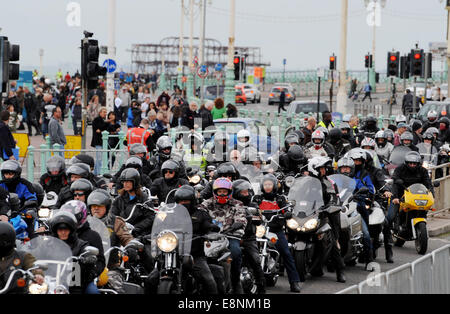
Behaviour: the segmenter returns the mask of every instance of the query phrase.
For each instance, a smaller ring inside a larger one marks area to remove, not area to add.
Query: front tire
[[[423,255],[426,253],[428,244],[428,238],[426,224],[425,222],[419,222],[419,223],[415,225],[416,233],[415,245],[417,253]]]
[[[163,281],[162,280],[158,286],[157,293],[158,294],[176,294],[176,290],[174,284],[172,280],[164,280]]]
[[[305,282],[306,281],[307,269],[307,255],[306,250],[302,251],[295,251],[294,253],[294,257],[295,263],[299,277],[301,282]]]

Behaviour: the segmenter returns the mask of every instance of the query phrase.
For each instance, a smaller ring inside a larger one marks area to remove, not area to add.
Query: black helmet
[[[376,125],[377,121],[377,120],[374,116],[370,115],[368,116],[367,116],[366,120],[366,124],[371,125]]]
[[[196,193],[195,189],[192,186],[188,185],[184,185],[177,189],[174,195],[175,202],[178,203],[181,201],[185,200],[189,200],[190,202],[190,206],[184,205],[187,208],[189,212],[192,212],[197,204]]]
[[[6,222],[0,221],[0,257],[2,258],[8,255],[13,249],[16,245],[16,233],[14,228],[10,223]]]
[[[14,183],[14,184],[19,182],[22,170],[22,169],[18,161],[14,160],[5,160],[1,165],[1,169],[0,167],[2,178],[2,179],[6,184],[10,183]],[[4,174],[8,172],[13,172],[14,174],[13,178],[6,179],[4,175]]]
[[[40,207],[45,197],[45,192],[43,188],[40,183],[35,182],[33,183],[32,183],[34,191],[36,194],[36,195],[38,202],[38,206]]]
[[[265,195],[267,195],[267,194],[264,190],[264,188],[263,186],[265,181],[271,181],[273,184],[273,189],[271,193],[268,194],[270,195],[276,195],[278,188],[278,181],[276,177],[272,174],[268,174],[264,175],[262,180],[260,184],[260,188],[261,192]]]
[[[442,117],[438,120],[438,123],[443,123],[445,124],[447,129],[449,128],[450,124],[450,119],[444,116]]]
[[[94,188],[92,184],[89,180],[82,178],[72,183],[70,187],[70,191],[73,193],[75,191],[81,191],[85,192],[86,197],[87,196],[92,192]]]
[[[119,179],[121,183],[122,182],[127,181],[132,181],[133,183],[133,188],[136,190],[140,185],[140,180],[141,178],[139,172],[135,169],[131,168],[127,168],[122,171],[122,172]]]
[[[294,130],[293,132],[295,135],[296,133],[299,138],[300,144],[301,145],[304,141],[305,137],[304,133],[300,130]]]
[[[132,156],[137,155],[135,154],[143,153],[145,158],[147,153],[147,149],[146,148],[143,144],[137,143],[133,144],[130,147],[129,155]]]
[[[69,182],[72,182],[71,177],[73,174],[81,176],[83,178],[87,179],[89,175],[90,172],[86,169],[86,166],[89,167],[88,165],[80,163],[76,163],[68,168],[66,171],[67,179],[68,177]]]
[[[305,158],[303,151],[303,149],[298,145],[292,145],[289,149],[287,153],[288,156],[290,160],[297,163],[301,163],[304,162]]]
[[[411,170],[416,170],[420,164],[422,160],[421,156],[418,152],[414,151],[409,151],[405,156],[405,165]],[[410,167],[409,164],[412,163],[416,164],[416,167]]]
[[[100,189],[95,189],[89,196],[87,200],[87,206],[90,212],[90,207],[93,205],[104,205],[106,208],[106,213],[108,213],[111,207],[111,199],[109,194],[106,190]]]
[[[294,144],[299,145],[300,143],[300,141],[298,135],[295,133],[288,133],[285,138],[284,144],[285,146],[286,151],[288,151],[291,144]]]
[[[331,144],[335,144],[341,139],[343,135],[341,129],[337,128],[332,128],[329,133],[329,137],[328,137]]]
[[[168,136],[161,136],[157,141],[156,145],[157,149],[159,155],[165,159],[169,159],[171,155],[172,147],[172,142]],[[169,153],[167,154],[162,151],[166,149],[170,149]]]
[[[65,161],[63,157],[55,155],[49,158],[46,163],[48,175],[55,177],[59,176],[64,172],[65,168]],[[58,174],[56,175],[52,175],[51,172],[53,171],[58,171]]]
[[[247,180],[241,179],[239,179],[233,182],[232,196],[233,198],[243,202],[245,204],[244,205],[248,206],[251,200],[254,195],[254,193],[252,185]],[[249,194],[249,196],[245,197],[240,194],[243,190],[248,190]]]
[[[60,210],[49,221],[50,227],[51,232],[56,235],[58,227],[62,227],[63,226],[67,228],[71,231],[72,235],[77,228],[77,220],[75,216],[75,215],[68,211],[62,211]]]
[[[177,177],[179,173],[180,169],[180,164],[176,161],[172,160],[168,160],[164,162],[161,167],[161,172],[164,177],[164,172],[167,170],[175,171],[175,177]]]
[[[226,162],[218,166],[218,167],[216,171],[217,178],[230,176],[232,179],[232,181],[239,179],[240,176],[238,171],[234,165],[230,162]]]
[[[423,135],[423,140],[428,139],[426,140],[431,140],[433,144],[435,140],[435,138],[432,132],[430,132],[427,128],[427,132],[426,130]]]
[[[20,209],[20,200],[19,196],[15,193],[9,193],[9,202],[10,208],[13,213],[18,213]]]
[[[138,170],[138,171],[142,170],[143,165],[142,161],[139,157],[133,156],[129,158],[128,158],[125,164],[125,168],[133,168]]]
[[[419,120],[414,120],[411,125],[412,131],[414,132],[420,129],[420,127],[421,129],[423,125],[421,121]]]
[[[78,163],[82,163],[87,164],[92,170],[95,166],[95,161],[93,157],[89,155],[85,154],[80,154],[73,157],[72,157],[70,161],[72,165]]]

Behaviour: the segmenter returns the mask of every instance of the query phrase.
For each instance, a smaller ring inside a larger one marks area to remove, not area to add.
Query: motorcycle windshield
[[[45,284],[47,284],[49,288],[48,294],[49,293],[53,294],[58,286],[63,286],[68,291],[72,278],[72,263],[69,258],[72,256],[72,252],[69,246],[63,241],[55,237],[49,236],[40,236],[18,246],[18,250],[26,251],[31,254],[36,258],[35,265],[44,265],[48,268],[44,272]]]
[[[156,256],[160,254],[162,251],[168,253],[176,250],[181,255],[189,255],[191,250],[192,232],[192,220],[186,207],[175,203],[171,203],[160,207],[157,214],[155,216],[153,224],[151,237],[152,241],[152,255]]]
[[[251,184],[253,191],[256,195],[261,193],[260,189],[260,185],[263,178],[264,174],[261,169],[260,169],[256,167],[251,164],[245,164],[241,162],[236,165],[237,170],[238,170],[241,177],[242,178],[244,177],[248,179]]]
[[[371,154],[373,162],[373,166],[376,168],[381,169],[381,164],[378,156],[375,150],[369,150],[365,149],[366,153],[367,153]]]
[[[354,191],[356,186],[356,182],[354,179],[341,174],[335,174],[328,177],[330,179],[337,185],[340,199],[343,203],[351,197]]]
[[[324,205],[322,193],[322,185],[320,181],[316,178],[306,176],[295,179],[293,186],[289,189],[288,200],[291,201],[295,201],[295,205],[293,209],[293,215],[302,218],[308,217],[315,213],[320,207]]]
[[[429,164],[430,165],[437,165],[438,153],[435,147],[428,143],[419,143],[416,147],[418,148],[419,152],[419,153],[422,157],[422,161]]]
[[[412,150],[411,149],[405,146],[398,146],[394,148],[390,156],[389,161],[390,163],[395,165],[398,166],[404,163],[406,153],[410,152]]]
[[[428,195],[428,189],[422,184],[413,184],[407,189],[413,194],[419,194]]]
[[[91,229],[97,232],[100,236],[102,241],[104,252],[105,252],[109,249],[111,245],[110,238],[110,233],[105,224],[99,219],[95,217],[88,215],[87,220],[89,224]]]

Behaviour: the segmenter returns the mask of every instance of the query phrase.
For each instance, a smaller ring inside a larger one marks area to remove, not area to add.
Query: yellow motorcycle
[[[422,184],[414,184],[406,188],[403,196],[400,200],[399,212],[393,223],[393,235],[396,239],[394,244],[399,247],[403,246],[406,241],[415,241],[415,247],[417,252],[422,255],[426,253],[428,244],[427,217],[427,212],[432,209],[434,202],[434,198],[431,192]]]

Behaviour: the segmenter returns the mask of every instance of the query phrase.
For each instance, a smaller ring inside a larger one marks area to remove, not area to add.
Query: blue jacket
[[[21,180],[16,187],[15,191],[9,191],[9,190],[5,182],[1,181],[0,183],[0,187],[4,188],[7,191],[11,193],[16,193],[21,201],[22,206],[24,202],[28,200],[37,200],[36,194],[33,192],[31,192],[27,185],[23,183],[22,178]]]
[[[133,120],[134,118],[132,113],[132,109],[130,106],[128,109],[128,113],[127,126],[128,128],[132,128],[134,127],[133,124]]]
[[[363,187],[367,187],[373,195],[374,193],[375,195],[375,188],[368,172],[364,171],[361,174],[361,171],[358,171],[355,175],[354,179],[356,182],[355,192],[362,188]]]

